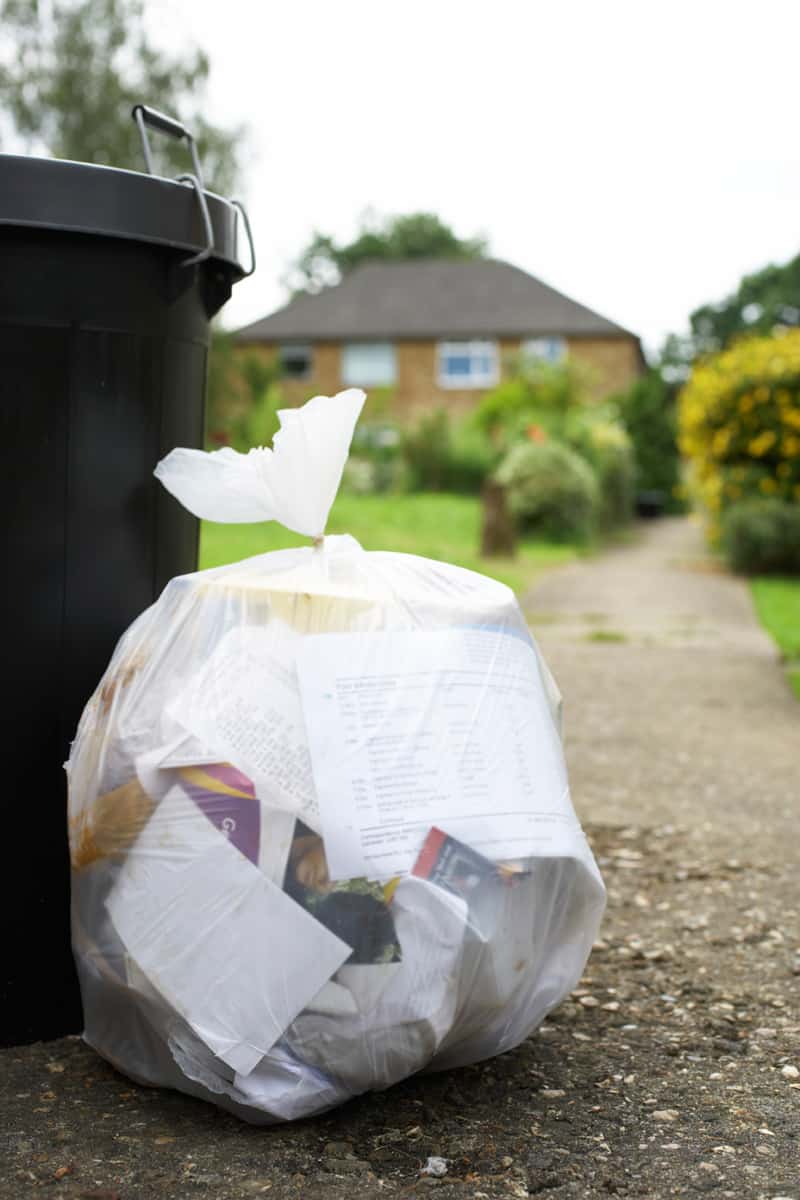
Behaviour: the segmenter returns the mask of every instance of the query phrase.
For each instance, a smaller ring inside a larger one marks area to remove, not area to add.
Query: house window
[[[395,383],[397,374],[395,348],[391,343],[373,342],[375,343],[346,343],[342,349],[342,382],[348,386],[389,386]]]
[[[524,357],[536,359],[555,364],[561,362],[566,357],[567,349],[565,339],[559,336],[544,336],[524,341],[521,348]]]
[[[304,379],[308,378],[312,372],[312,349],[310,345],[304,344],[286,344],[279,347],[279,357],[282,375],[289,378]]]
[[[451,341],[438,343],[438,382],[440,387],[452,389],[461,389],[491,387],[498,382],[499,376],[497,343],[491,341]]]

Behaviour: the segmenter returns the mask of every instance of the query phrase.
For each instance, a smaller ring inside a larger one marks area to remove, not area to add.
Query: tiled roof
[[[544,335],[620,337],[634,334],[561,293],[521,269],[500,260],[416,260],[400,262],[371,262],[354,269],[341,283],[318,294],[300,296],[280,310],[237,331],[236,339],[248,342],[456,338],[491,336],[532,337]]]

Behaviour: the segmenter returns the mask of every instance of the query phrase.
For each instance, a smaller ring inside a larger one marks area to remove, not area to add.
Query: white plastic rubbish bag
[[[173,451],[155,471],[164,485],[197,516],[222,521],[278,520],[314,543],[175,579],[125,633],[82,717],[68,765],[74,947],[83,993],[87,1041],[120,1069],[141,1082],[178,1088],[263,1124],[306,1116],[419,1071],[463,1065],[508,1050],[524,1039],[577,982],[595,937],[604,905],[604,887],[571,805],[559,734],[560,697],[509,588],[474,573],[414,556],[365,551],[350,537],[323,537],[364,395],[353,390],[282,413],[273,450]]]

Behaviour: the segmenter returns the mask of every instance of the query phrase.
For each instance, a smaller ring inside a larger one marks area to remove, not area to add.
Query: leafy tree
[[[212,450],[228,443],[241,451],[257,445],[269,445],[278,427],[276,411],[285,405],[277,384],[280,373],[279,366],[256,347],[237,347],[232,333],[216,329],[212,334],[208,372],[206,418],[206,443]]]
[[[636,488],[639,493],[659,493],[667,511],[682,511],[683,506],[679,497],[680,483],[680,461],[677,439],[676,387],[665,379],[663,372],[656,368],[650,368],[629,386],[627,391],[615,398],[622,421],[633,443],[636,462]]]
[[[209,77],[209,60],[201,49],[190,49],[180,58],[155,49],[144,30],[144,0],[4,0],[0,0],[0,106],[29,151],[69,159],[141,170],[144,166],[139,134],[130,112],[135,103],[144,102],[182,120],[196,137],[206,182],[220,191],[229,192],[236,173],[236,157],[242,130],[223,130],[208,123],[197,110]],[[151,138],[157,169],[170,176],[192,169],[186,145],[156,134]]]
[[[716,353],[727,347],[742,333],[769,335],[781,328],[800,326],[800,254],[784,265],[771,264],[757,272],[744,276],[735,292],[721,301],[700,306],[690,315],[690,333],[686,336],[669,335],[662,352],[662,363],[667,378],[673,380],[685,378],[692,363],[696,358]]]
[[[782,266],[771,264],[754,274],[744,276],[734,294],[717,304],[704,305],[692,313],[690,322],[698,353],[715,352],[726,347],[741,332],[769,335],[778,327],[800,326],[800,255]]]
[[[387,217],[377,221],[369,215],[362,218],[360,230],[353,241],[339,245],[328,235],[315,231],[309,244],[295,262],[286,280],[293,293],[316,293],[339,282],[344,275],[355,267],[368,260],[398,261],[425,258],[475,259],[486,255],[487,245],[484,238],[460,239],[439,217],[430,213],[421,212]]]

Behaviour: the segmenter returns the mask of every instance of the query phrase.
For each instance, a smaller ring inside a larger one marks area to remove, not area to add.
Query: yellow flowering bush
[[[800,502],[800,328],[771,337],[749,337],[696,364],[679,397],[679,447],[691,463],[694,488],[711,517],[712,534],[718,534],[722,513],[734,503],[754,497],[769,497],[791,502]]]

